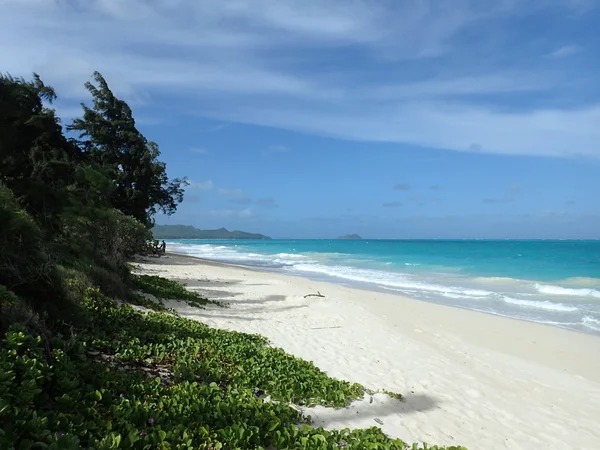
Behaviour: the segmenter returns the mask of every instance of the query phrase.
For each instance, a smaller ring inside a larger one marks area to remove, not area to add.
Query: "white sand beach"
[[[163,258],[143,260],[139,265],[143,273],[159,275],[184,282],[207,298],[225,303],[229,308],[210,307],[204,311],[178,302],[167,302],[182,315],[216,327],[264,335],[276,346],[314,363],[331,376],[362,384],[371,389],[384,389],[402,393],[406,399],[400,402],[380,393],[343,409],[315,408],[309,410],[315,425],[330,428],[360,428],[380,426],[386,434],[411,442],[466,446],[471,450],[516,449],[600,449],[600,338],[552,327],[433,304],[385,293],[356,289],[279,274],[170,254]],[[304,297],[319,292],[325,297]]]

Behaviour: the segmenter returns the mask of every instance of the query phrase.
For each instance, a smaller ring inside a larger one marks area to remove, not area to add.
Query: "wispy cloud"
[[[276,154],[282,154],[287,153],[291,151],[289,147],[282,145],[272,145],[274,146],[270,146],[262,151],[261,154],[264,156],[268,156]]]
[[[502,197],[500,198],[486,198],[482,200],[482,203],[489,204],[505,203],[514,201],[514,199],[510,198]]]
[[[399,207],[403,205],[403,203],[399,201],[393,201],[391,202],[383,203],[383,206],[389,208]]]
[[[200,181],[189,180],[189,188],[192,192],[191,195],[186,195],[186,202],[190,199],[197,202],[201,198],[197,195],[193,195],[193,191],[202,191],[207,192],[212,191],[213,193],[225,198],[227,202],[239,205],[249,205],[253,203],[253,199],[245,194],[244,190],[240,189],[230,189],[218,187],[215,184],[212,180]]]
[[[239,199],[244,197],[244,191],[241,189],[234,189],[218,188],[217,190],[218,194],[228,198]]]
[[[566,45],[558,48],[548,54],[547,56],[553,58],[562,58],[570,56],[581,52],[582,51],[579,46],[571,45]]]
[[[237,198],[233,198],[229,199],[229,202],[241,205],[248,205],[252,203],[253,202],[252,198],[248,197],[241,197]]]
[[[201,130],[201,132],[206,133],[214,133],[219,132],[229,127],[229,124],[217,124],[219,125],[212,126],[205,129]]]
[[[412,187],[410,184],[406,183],[397,183],[393,188],[394,190],[403,191],[408,191],[412,189]]]
[[[220,217],[228,217],[245,218],[249,218],[255,216],[252,210],[248,208],[241,210],[227,209],[213,210],[207,211],[207,215],[211,216]]]
[[[439,185],[433,185],[429,187],[430,190],[439,191],[439,190],[443,190],[443,186]]]
[[[190,190],[191,189],[196,189],[202,191],[209,191],[214,189],[214,184],[212,180],[200,181],[188,180]]]
[[[576,52],[577,41],[565,46],[563,37],[530,30],[530,40],[541,46],[524,46],[516,53],[498,27],[491,26],[484,40],[464,40],[487,25],[505,21],[507,28],[540,12],[557,18],[584,10],[590,15],[589,0],[566,0],[530,2],[525,0],[477,1],[464,0],[419,2],[318,1],[284,2],[257,0],[250,5],[240,1],[210,1],[78,0],[59,2],[52,0],[3,0],[0,18],[0,57],[5,71],[29,77],[33,70],[58,89],[60,110],[67,110],[87,97],[83,84],[94,70],[102,71],[114,91],[142,111],[159,108],[164,116],[201,116],[221,121],[267,126],[351,140],[395,142],[453,150],[522,155],[600,157],[600,98],[591,94],[595,77],[574,66],[566,66],[559,60]],[[333,50],[353,57],[350,65],[345,58],[329,59]],[[541,48],[555,48],[553,58],[545,58]],[[529,102],[518,101],[525,94]]]
[[[199,147],[194,147],[189,149],[189,152],[194,154],[203,155],[209,154],[209,152],[207,149]]]
[[[482,200],[482,203],[489,204],[493,204],[514,202],[517,198],[517,197],[521,192],[521,188],[519,184],[512,184],[507,188],[504,196],[495,198],[486,198]]]
[[[270,197],[265,197],[267,198],[261,198],[256,200],[256,204],[260,206],[273,208],[279,206],[274,198]]]

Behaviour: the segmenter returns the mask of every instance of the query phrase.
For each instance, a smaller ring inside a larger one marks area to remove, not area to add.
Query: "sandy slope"
[[[382,388],[403,393],[407,399],[401,403],[381,393],[340,410],[317,408],[310,411],[316,424],[334,428],[381,426],[386,433],[405,440],[468,446],[470,450],[497,449],[600,449],[600,338],[540,325],[431,304],[384,293],[359,290],[288,276],[210,262],[188,257],[171,255],[141,264],[142,271],[187,282],[191,288],[209,297],[229,304],[230,308],[195,309],[177,302],[169,304],[185,316],[202,321],[212,326],[265,335],[274,345],[314,363],[332,376],[363,384],[374,389]],[[303,296],[319,290],[325,298]]]

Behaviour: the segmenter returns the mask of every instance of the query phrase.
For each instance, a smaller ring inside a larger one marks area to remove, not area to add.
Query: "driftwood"
[[[313,327],[308,329],[312,329],[315,330],[326,329],[335,329],[342,328],[342,326],[331,326],[329,327]]]
[[[304,298],[311,297],[326,297],[320,293],[320,292],[319,290],[317,294],[308,294],[304,296]]]

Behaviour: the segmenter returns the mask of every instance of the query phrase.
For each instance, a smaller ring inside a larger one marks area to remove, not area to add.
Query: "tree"
[[[59,216],[66,203],[65,187],[73,181],[74,171],[73,162],[82,155],[77,146],[63,135],[60,123],[53,110],[44,106],[43,101],[50,103],[56,98],[54,90],[44,84],[38,75],[34,74],[34,81],[26,81],[22,78],[0,75],[0,181],[13,191],[21,206],[38,221],[45,230],[54,232],[58,229]]]
[[[184,186],[188,185],[185,178],[169,180],[165,163],[158,160],[160,154],[157,143],[148,141],[136,127],[131,109],[126,102],[116,97],[109,88],[107,83],[100,73],[94,72],[95,85],[89,82],[85,85],[93,98],[93,108],[82,104],[84,113],[82,118],[75,119],[68,129],[79,133],[81,147],[91,159],[103,167],[110,178],[116,184],[110,199],[112,206],[126,214],[132,216],[149,228],[153,225],[153,216],[159,211],[169,215],[175,212],[178,204],[183,200]]]

